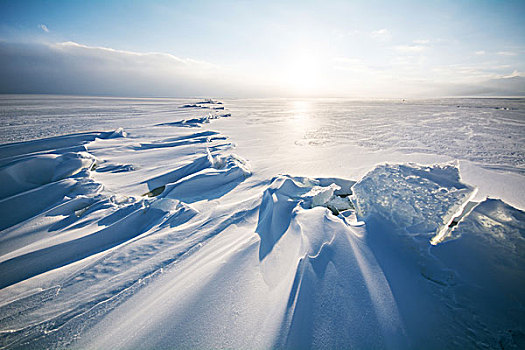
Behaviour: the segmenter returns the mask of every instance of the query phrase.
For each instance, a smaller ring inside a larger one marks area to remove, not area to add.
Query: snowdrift
[[[332,177],[314,178],[285,175],[262,179],[246,160],[232,152],[234,145],[218,132],[206,128],[216,116],[187,118],[203,107],[221,107],[217,101],[209,100],[181,106],[183,119],[152,124],[146,128],[105,133],[95,132],[0,146],[0,345],[4,348],[292,348],[388,348],[392,349],[493,348],[520,348],[525,346],[525,254],[525,213],[495,198],[473,203],[474,187],[462,182],[457,164],[380,164],[357,181]]]

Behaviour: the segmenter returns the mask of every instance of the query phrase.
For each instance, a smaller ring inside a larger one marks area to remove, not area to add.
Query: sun
[[[284,85],[293,95],[311,95],[319,91],[320,77],[321,76],[320,63],[319,59],[311,52],[303,52],[297,54],[289,60],[285,68],[285,71],[283,75],[284,81]]]

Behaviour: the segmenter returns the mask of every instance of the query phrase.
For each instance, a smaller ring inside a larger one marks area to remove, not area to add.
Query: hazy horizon
[[[462,95],[411,97],[404,97],[344,96],[265,96],[239,97],[231,96],[227,97],[216,95],[199,95],[177,96],[153,96],[131,95],[103,94],[51,93],[40,92],[28,93],[24,93],[0,92],[0,96],[7,97],[22,96],[30,98],[42,97],[59,98],[63,97],[67,98],[106,99],[125,99],[148,100],[160,100],[164,99],[185,100],[190,100],[192,99],[201,101],[210,99],[229,100],[323,100],[336,100],[361,101],[394,101],[401,100],[406,102],[415,101],[447,100],[476,99],[525,99],[525,95]]]

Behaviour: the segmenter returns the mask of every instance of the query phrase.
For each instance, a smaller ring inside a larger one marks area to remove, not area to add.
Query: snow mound
[[[86,152],[69,152],[61,155],[51,154],[46,154],[31,156],[21,160],[12,163],[0,168],[0,182],[2,185],[0,188],[0,199],[4,198],[53,182],[70,177],[84,170],[88,170],[95,164],[96,160],[92,155]]]
[[[458,275],[458,285],[454,292],[454,298],[473,311],[467,316],[471,325],[481,322],[484,330],[476,335],[476,344],[487,344],[491,348],[523,348],[525,344],[524,332],[525,302],[525,212],[512,207],[498,199],[487,199],[476,206],[457,226],[449,239],[431,248],[430,252]]]
[[[217,140],[224,140],[227,138],[223,136],[196,136],[194,137],[189,137],[185,139],[170,138],[159,141],[152,142],[146,143],[141,143],[139,147],[135,147],[136,150],[147,150],[161,148],[167,148],[197,144],[205,144],[210,143]]]
[[[397,347],[405,344],[401,321],[387,282],[372,254],[362,240],[359,230],[346,224],[345,220],[332,214],[325,208],[333,199],[334,193],[341,188],[333,182],[324,187],[325,181],[301,177],[277,176],[263,194],[256,231],[260,238],[259,255],[264,279],[271,288],[278,288],[285,280],[293,279],[279,337],[275,341],[274,348],[323,348],[340,347],[372,348]],[[366,313],[360,312],[361,307],[371,311]]]
[[[310,180],[305,178],[294,178],[287,176],[278,176],[272,180],[271,185],[264,191],[259,211],[258,221],[256,231],[260,237],[261,241],[259,249],[259,256],[260,260],[264,259],[288,229],[293,216],[294,209],[302,202],[301,195],[307,193],[312,186]]]
[[[235,154],[214,156],[208,151],[207,157],[198,160],[203,169],[191,174],[173,183],[167,185],[165,191],[166,197],[173,198],[189,203],[214,196],[218,193],[223,194],[251,175],[251,171],[247,162],[243,159]]]
[[[87,133],[82,133],[59,136],[23,142],[19,142],[0,145],[0,167],[21,159],[25,159],[30,155],[49,154],[47,153],[62,154],[70,152],[79,152],[86,151],[85,145],[97,139],[103,139],[108,136],[108,132],[85,132]]]
[[[411,235],[431,238],[440,235],[445,230],[469,199],[474,193],[474,188],[460,181],[458,167],[447,164],[443,165],[425,166],[413,164],[386,164],[378,166],[366,175],[352,187],[353,193],[351,197],[356,209],[358,216],[366,221],[370,216],[377,216],[391,223],[397,228]]]
[[[352,206],[347,197],[343,198],[335,195],[336,191],[340,191],[341,187],[333,182],[325,186],[320,185],[329,182],[324,179],[320,179],[301,177],[293,177],[286,175],[281,175],[274,178],[268,188],[264,191],[260,208],[258,221],[256,231],[259,234],[261,241],[259,252],[259,256],[262,261],[266,257],[289,228],[298,212],[310,209],[318,209],[324,213],[327,209],[321,210],[323,207],[331,210],[333,214],[338,215],[337,208],[341,211],[347,210],[351,210]],[[333,179],[335,182],[344,183],[349,180],[337,179]],[[309,252],[314,256],[319,247],[313,249]]]
[[[483,285],[485,291],[493,289],[491,285],[498,281],[498,293],[505,291],[506,298],[515,302],[519,300],[521,305],[525,305],[525,285],[521,282],[525,280],[525,229],[525,212],[512,207],[498,199],[487,199],[475,207],[470,214],[465,217],[452,232],[450,237],[442,243],[432,248],[432,253],[439,257],[448,264],[455,267],[459,274],[465,279],[479,286]]]

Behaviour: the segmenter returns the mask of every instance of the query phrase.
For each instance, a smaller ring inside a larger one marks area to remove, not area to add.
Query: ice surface
[[[46,135],[47,139],[0,145],[0,347],[9,348],[389,348],[393,349],[492,348],[524,348],[524,214],[518,207],[522,188],[522,100],[463,100],[459,108],[449,100],[399,104],[394,101],[368,102],[333,100],[291,101],[283,100],[227,101],[67,98],[3,98],[6,116],[2,121],[3,139],[23,140]],[[469,144],[450,142],[459,128],[470,129]],[[470,201],[477,185],[484,196]],[[435,150],[461,159],[459,165]],[[203,106],[229,109],[219,113]],[[387,121],[396,127],[382,127]],[[422,160],[426,165],[408,162]],[[82,114],[85,118],[66,118]]]
[[[392,100],[372,101],[359,101],[340,99],[287,100],[281,99],[231,100],[225,101],[229,108],[243,124],[240,135],[233,132],[225,133],[239,141],[242,135],[263,134],[267,125],[274,133],[286,131],[287,137],[293,137],[292,142],[304,146],[345,145],[347,153],[352,153],[349,146],[358,146],[376,151],[393,150],[408,154],[421,153],[447,155],[452,158],[472,161],[487,168],[522,173],[525,168],[524,140],[525,130],[523,99],[444,99],[401,101]],[[210,109],[178,108],[184,104],[210,106],[206,100],[97,98],[81,97],[4,95],[0,100],[0,143],[26,140],[83,131],[115,129],[122,126],[126,129],[140,126],[145,118],[152,123],[167,123],[206,116]],[[214,106],[225,106],[212,100]],[[263,140],[267,145],[270,141],[266,136]]]

